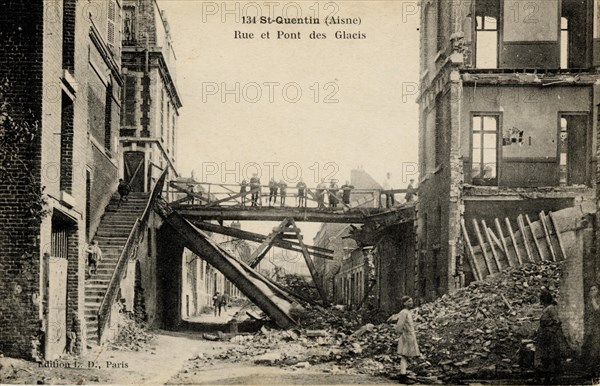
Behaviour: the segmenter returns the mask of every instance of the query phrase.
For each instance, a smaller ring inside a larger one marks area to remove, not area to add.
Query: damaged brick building
[[[0,264],[2,275],[0,289],[3,299],[0,315],[0,352],[14,356],[55,358],[64,352],[68,332],[77,336],[72,349],[79,351],[86,348],[83,340],[85,263],[83,249],[98,227],[104,210],[116,188],[119,168],[118,151],[119,98],[122,85],[120,70],[120,37],[118,28],[120,9],[117,1],[87,2],[67,0],[61,2],[39,1],[0,1],[0,95],[2,135],[2,174],[0,186]]]
[[[592,227],[596,208],[598,106],[600,99],[597,70],[600,65],[599,2],[590,0],[470,0],[458,1],[424,0],[421,4],[421,62],[419,154],[420,180],[418,211],[418,266],[415,284],[420,295],[429,300],[454,290],[481,276],[486,267],[492,273],[511,263],[515,255],[526,260],[559,258],[561,248],[570,272],[563,285],[563,295],[571,304],[562,315],[572,331],[583,331],[584,290],[598,276]],[[561,239],[561,217],[547,214],[574,207],[575,218],[568,220],[578,224],[573,241],[578,246],[576,251],[564,246],[572,241]],[[581,344],[581,333],[575,333],[573,339],[576,346]],[[483,254],[485,264],[477,267],[476,257]],[[515,251],[510,253],[505,240],[512,241]]]
[[[174,175],[177,114],[181,104],[174,83],[174,54],[165,17],[154,0],[132,1],[86,1],[65,0],[61,1],[0,1],[0,189],[0,269],[3,278],[0,288],[4,301],[0,313],[0,351],[6,355],[32,359],[56,359],[67,350],[74,354],[84,352],[88,344],[102,338],[102,331],[115,330],[110,315],[123,298],[129,311],[133,309],[136,295],[149,298],[147,311],[150,323],[155,314],[156,278],[156,235],[150,229],[158,226],[158,221],[146,209],[152,187],[163,169]],[[86,278],[86,244],[95,239],[103,252],[103,258],[94,277]],[[131,200],[121,206],[115,194],[119,178],[124,178],[133,188]]]

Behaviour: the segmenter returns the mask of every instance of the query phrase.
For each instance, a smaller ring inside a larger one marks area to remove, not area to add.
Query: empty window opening
[[[588,19],[588,12],[592,13],[591,6],[592,3],[588,0],[562,0],[560,28],[561,33],[560,56],[560,68],[585,68],[589,67],[588,54],[590,50],[588,39],[588,29],[591,28]]]
[[[473,184],[480,185],[497,185],[497,178],[498,170],[497,166],[498,136],[498,116],[490,115],[476,115],[472,117],[472,166],[471,175],[473,180]]]
[[[587,114],[562,114],[560,120],[559,144],[558,148],[559,158],[559,181],[560,185],[585,185],[587,182],[587,134],[588,118]]]
[[[74,125],[74,107],[73,100],[64,92],[62,92],[61,107],[61,127],[60,138],[61,142],[60,157],[60,190],[64,191],[70,194],[72,192],[73,172],[73,147]]]
[[[475,28],[476,52],[476,67],[479,68],[493,69],[498,67],[498,23],[500,19],[500,5],[498,0],[478,0],[476,6]]]

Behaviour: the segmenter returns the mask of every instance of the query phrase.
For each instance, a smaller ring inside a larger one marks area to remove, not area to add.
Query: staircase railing
[[[136,221],[129,235],[121,253],[105,294],[100,305],[98,312],[98,341],[100,344],[107,324],[110,319],[112,307],[116,300],[121,282],[126,271],[128,261],[137,255],[137,251],[141,241],[142,241],[150,214],[158,197],[162,193],[168,170],[167,168],[161,175],[154,186],[152,190],[143,213]]]

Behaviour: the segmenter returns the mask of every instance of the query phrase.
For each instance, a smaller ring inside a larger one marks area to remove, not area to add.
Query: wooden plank
[[[327,293],[324,288],[319,273],[316,268],[303,241],[303,237],[296,225],[294,219],[288,219],[290,225],[297,229],[298,241],[300,243],[302,250],[302,254],[304,258],[312,278],[313,282],[317,289],[324,304],[328,303],[327,302]]]
[[[202,230],[208,231],[230,236],[238,239],[242,239],[260,243],[262,243],[268,236],[238,229],[205,222],[193,222],[194,226]],[[330,249],[311,245],[307,245],[307,247],[313,256],[322,257],[322,258],[331,259],[334,251]],[[282,240],[278,240],[274,241],[274,246],[284,249],[287,249],[295,251],[301,251],[299,242],[285,239],[282,236]],[[294,240],[297,240],[297,236],[294,234]]]
[[[506,253],[503,245],[502,244],[502,243],[498,237],[491,228],[488,227],[488,231],[493,242],[499,250],[505,257],[506,255]]]
[[[511,240],[511,242],[515,251],[515,255],[517,259],[518,264],[522,266],[522,258],[520,253],[519,248],[516,242],[516,238],[509,219],[505,217],[505,223],[509,232],[509,236]]]
[[[525,230],[525,225],[522,214],[517,217],[517,220],[522,236],[528,259],[530,262],[534,262],[532,254],[531,249],[531,248],[527,234]]]
[[[255,268],[266,255],[266,254],[272,247],[274,242],[281,233],[282,229],[289,224],[289,219],[285,218],[281,223],[278,228],[273,229],[273,232],[267,236],[267,237],[252,253],[249,259],[251,268]]]
[[[534,229],[532,225],[533,225],[528,215],[525,215],[526,220],[532,235],[533,241],[534,239],[534,244],[539,255],[542,261],[546,260],[542,252],[542,250],[536,235],[535,234]]]
[[[489,261],[489,256],[487,253],[485,246],[485,242],[479,228],[479,226],[475,218],[472,220],[476,233],[477,237],[482,253],[486,267],[488,271],[488,274],[492,274],[491,265]]]
[[[557,238],[561,253],[563,260],[566,260],[567,256],[564,248],[564,244],[562,240],[562,237],[555,224],[553,216],[551,211],[549,214],[550,219],[550,223],[551,223],[554,230],[554,232]]]
[[[254,192],[258,192],[260,190],[257,188],[250,190],[246,192],[239,193],[235,195],[224,198],[216,201],[211,202],[205,206],[207,207],[207,208],[216,206],[220,204],[221,203],[232,200],[236,200],[237,203],[237,198],[251,194]]]
[[[473,268],[473,272],[476,280],[482,280],[483,277],[476,262],[476,258],[466,227],[464,219],[461,219],[461,227],[464,239],[465,239],[468,252],[467,257],[472,268]]]
[[[512,264],[508,247],[506,240],[501,227],[501,224],[498,218],[495,218],[494,222],[502,244],[505,256],[506,256],[509,267],[512,267]]]
[[[208,202],[208,199],[197,193],[184,188],[179,186],[173,181],[169,182],[169,186],[173,188],[179,192],[187,194],[187,195],[197,199],[204,202]]]
[[[496,250],[492,241],[490,233],[490,229],[488,228],[486,223],[485,220],[481,220],[483,228],[485,233],[484,233],[489,244],[491,249],[493,258],[499,273],[502,270],[501,267]]]
[[[544,211],[543,211],[539,214],[540,218],[540,222],[543,228],[546,239],[547,244],[551,254],[552,260],[553,261],[557,261],[556,253],[552,244],[552,239],[550,235],[550,232],[549,227],[547,222],[547,218]]]

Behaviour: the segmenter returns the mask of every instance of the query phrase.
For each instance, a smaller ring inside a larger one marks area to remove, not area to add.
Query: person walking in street
[[[562,367],[562,355],[566,348],[562,346],[566,343],[562,330],[562,326],[558,314],[558,309],[551,293],[548,289],[544,288],[540,294],[540,304],[545,307],[540,318],[540,324],[536,334],[536,354],[539,360],[538,372],[544,383],[549,384],[555,381],[555,377],[561,373]]]
[[[222,297],[219,291],[216,291],[216,292],[212,298],[214,309],[214,316],[221,316],[222,302]]]
[[[412,298],[405,296],[402,299],[402,309],[398,315],[398,320],[396,326],[396,330],[400,335],[398,340],[397,351],[398,355],[400,355],[400,383],[413,383],[408,379],[407,370],[407,363],[409,358],[420,357],[421,355],[417,341],[415,332],[415,328],[412,315],[410,310],[414,305]]]
[[[285,204],[287,193],[287,183],[282,179],[280,181],[278,185],[280,193],[280,206],[284,208]]]
[[[222,294],[222,298],[221,301],[224,312],[227,312],[227,307],[229,303],[229,296],[227,293],[223,293],[225,294]]]
[[[406,202],[413,202],[417,194],[415,189],[414,186],[414,179],[410,179],[409,183],[407,187],[407,191],[405,197]]]
[[[306,193],[307,185],[303,180],[302,177],[298,183],[297,183],[296,187],[298,191],[298,197],[297,195],[298,201],[298,207],[302,208],[302,207],[306,208]]]
[[[329,199],[329,207],[334,210],[338,207],[337,206],[339,200],[337,196],[339,189],[339,188],[337,184],[337,180],[333,179],[332,179],[330,183],[330,185],[328,189]]]
[[[241,181],[240,188],[240,194],[242,194],[241,199],[241,203],[242,207],[245,207],[246,205],[246,194],[248,185],[246,180],[245,179]]]
[[[341,188],[342,192],[342,201],[344,205],[349,206],[350,204],[350,198],[351,192],[354,188],[355,187],[349,183],[351,182],[347,181],[346,181],[344,185],[343,184]]]
[[[274,205],[276,202],[278,189],[278,185],[275,180],[274,178],[271,178],[269,182],[269,198],[268,202],[270,207],[272,206],[272,202]]]
[[[100,248],[95,240],[94,240],[86,247],[85,252],[87,257],[88,273],[88,278],[91,278],[91,276],[96,274],[98,265],[102,258],[102,252]]]
[[[252,207],[256,207],[258,205],[258,201],[260,197],[260,180],[257,173],[254,173],[250,180],[251,198],[251,205]]]
[[[316,196],[318,205],[318,209],[325,209],[324,198],[326,187],[326,185],[323,178],[321,181],[317,186],[316,189]]]
[[[119,179],[119,183],[117,189],[118,192],[120,196],[120,203],[126,201],[128,201],[128,195],[130,194],[131,190],[131,186],[122,179]]]
[[[394,198],[394,194],[390,191],[392,190],[391,173],[388,172],[382,186],[386,200],[386,208],[391,208],[393,207],[395,203]]]

